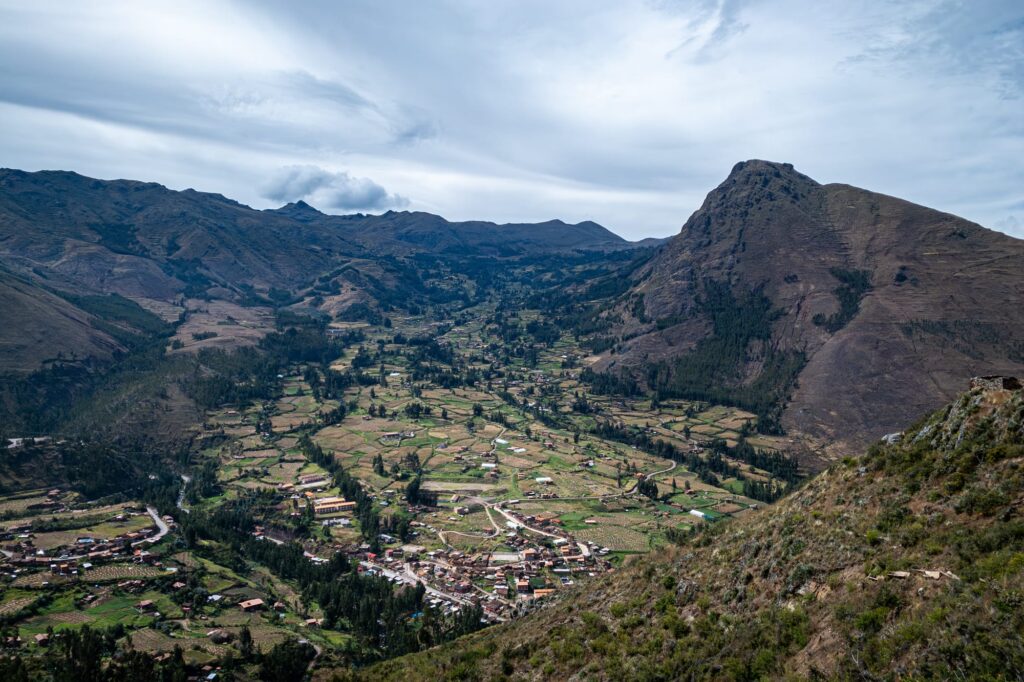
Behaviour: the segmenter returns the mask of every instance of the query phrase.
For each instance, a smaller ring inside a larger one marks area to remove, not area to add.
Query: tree
[[[407,484],[405,493],[407,501],[411,504],[418,504],[419,500],[421,484],[421,477],[417,475]]]
[[[262,656],[259,675],[261,680],[268,682],[292,682],[303,678],[311,660],[315,657],[316,653],[312,646],[307,643],[301,643],[295,640],[287,640],[275,646],[266,654]]]
[[[638,486],[638,492],[643,495],[648,497],[652,500],[658,498],[658,490],[656,482],[647,476],[639,481]]]
[[[247,661],[252,659],[254,651],[254,645],[252,636],[249,627],[246,625],[240,630],[238,646],[242,659]]]

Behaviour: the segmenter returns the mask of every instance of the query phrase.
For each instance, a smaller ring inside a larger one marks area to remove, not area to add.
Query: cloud
[[[346,172],[332,172],[314,165],[293,165],[280,168],[260,187],[262,197],[279,202],[293,202],[301,199],[326,208],[349,210],[376,210],[406,206],[409,202],[405,197],[388,193],[386,189],[370,179],[354,177]]]
[[[484,3],[375,2],[180,0],[171,11],[165,5],[114,0],[102,3],[0,0],[0,163],[9,167],[70,169],[98,177],[128,177],[222,193],[257,207],[300,198],[342,211],[407,205],[453,218],[505,222],[594,220],[630,238],[672,235],[739,159],[762,158],[787,161],[821,182],[845,182],[922,203],[1003,230],[1024,185],[1024,5],[1018,0],[920,0],[879,3],[824,3],[811,0],[500,0]]]

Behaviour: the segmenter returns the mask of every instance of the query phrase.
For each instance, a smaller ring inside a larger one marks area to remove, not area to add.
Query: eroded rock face
[[[987,437],[1001,441],[1013,442],[1024,435],[1024,393],[1020,379],[1007,376],[974,377],[970,382],[970,390],[952,403],[944,417],[929,421],[911,438],[914,443],[926,441],[934,448],[950,451],[954,450],[982,429],[989,430]]]

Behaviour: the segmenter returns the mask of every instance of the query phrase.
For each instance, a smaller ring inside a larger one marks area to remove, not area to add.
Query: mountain
[[[1024,472],[1024,391],[1016,378],[990,377],[973,380],[970,391],[889,441],[872,446],[861,458],[834,464],[791,495],[759,513],[712,526],[683,545],[634,559],[618,572],[569,590],[524,618],[462,638],[454,643],[372,667],[361,678],[379,680],[461,680],[878,679],[1018,679],[1024,675],[1024,650],[1020,636],[1024,623],[1024,519],[1021,515]]]
[[[843,455],[952,398],[966,375],[1024,372],[1024,268],[1024,242],[953,216],[884,195],[841,184],[822,185],[784,164],[755,160],[737,164],[727,179],[710,194],[679,232],[641,271],[610,317],[619,316],[617,349],[604,355],[596,370],[637,374],[662,393],[739,404],[762,414],[764,423],[811,437],[819,452]]]
[[[170,190],[161,185],[127,180],[102,181],[63,171],[26,172],[0,169],[0,285],[7,294],[3,314],[8,322],[0,338],[0,369],[21,372],[33,370],[58,354],[105,358],[126,346],[103,325],[124,326],[125,320],[102,315],[111,302],[95,301],[83,308],[83,297],[118,296],[115,307],[136,306],[168,322],[203,316],[213,300],[221,317],[246,318],[245,308],[264,308],[295,305],[332,315],[373,316],[393,306],[405,307],[443,302],[462,294],[444,280],[451,274],[437,264],[448,259],[505,259],[632,249],[636,246],[592,222],[569,225],[557,220],[539,224],[454,223],[428,213],[390,212],[380,215],[329,216],[302,202],[260,212],[217,194]],[[251,343],[251,333],[233,340],[230,327],[219,329],[218,344]]]

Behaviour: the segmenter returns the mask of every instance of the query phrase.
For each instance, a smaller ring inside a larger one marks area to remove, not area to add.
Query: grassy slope
[[[1024,675],[1024,610],[1024,521],[1018,513],[1024,497],[1024,391],[974,390],[908,431],[901,444],[874,448],[862,458],[837,464],[764,513],[718,526],[692,545],[634,561],[618,573],[602,578],[515,623],[489,629],[437,649],[382,664],[366,672],[366,679],[674,679],[851,678],[1016,679]],[[949,571],[933,580],[916,569]]]

